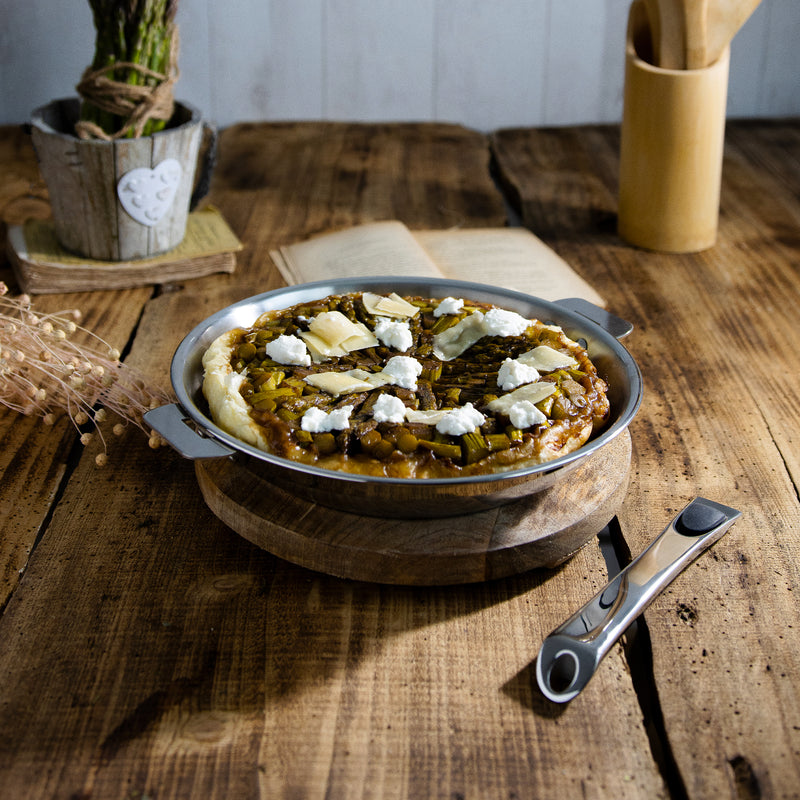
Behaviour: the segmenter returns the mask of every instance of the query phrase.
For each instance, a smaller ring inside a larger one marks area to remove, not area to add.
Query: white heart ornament
[[[125,211],[136,221],[145,226],[152,226],[158,223],[168,211],[174,200],[181,177],[182,171],[180,163],[176,159],[170,158],[161,162],[154,168],[136,168],[124,174],[117,184],[117,195]]]

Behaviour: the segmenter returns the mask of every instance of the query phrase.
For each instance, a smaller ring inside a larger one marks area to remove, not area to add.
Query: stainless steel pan
[[[179,403],[155,409],[146,415],[147,422],[187,458],[230,458],[282,488],[318,504],[363,515],[397,518],[444,517],[482,511],[546,489],[563,479],[626,429],[641,405],[642,381],[638,365],[619,341],[631,332],[632,325],[583,300],[571,299],[554,303],[509,290],[469,282],[423,278],[380,277],[323,281],[285,288],[245,299],[210,316],[187,335],[176,350],[171,365],[171,380]],[[211,420],[202,391],[203,369],[201,361],[205,350],[217,336],[235,327],[249,327],[261,313],[332,295],[360,291],[439,298],[454,296],[493,304],[561,327],[568,336],[585,343],[590,356],[609,387],[611,414],[607,426],[583,447],[573,453],[544,464],[492,475],[442,479],[399,479],[354,475],[293,462],[260,450],[226,433]]]

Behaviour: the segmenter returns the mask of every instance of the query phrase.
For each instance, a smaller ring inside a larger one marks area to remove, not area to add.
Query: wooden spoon
[[[644,9],[648,24],[647,26],[650,33],[653,63],[656,67],[660,65],[660,20],[658,0],[641,0],[641,4],[635,0],[632,4],[632,9],[640,4]],[[631,10],[631,14],[635,13]]]
[[[759,4],[761,0],[708,0],[706,31],[706,66],[716,62],[726,47]]]
[[[708,60],[708,39],[707,28],[709,4],[715,0],[683,0],[683,11],[685,30],[685,54],[686,60],[685,67],[690,70],[703,68],[712,62]]]
[[[684,2],[691,2],[691,0],[646,0],[646,4],[653,43],[653,49],[655,65],[665,69],[684,69],[686,65],[686,46]]]

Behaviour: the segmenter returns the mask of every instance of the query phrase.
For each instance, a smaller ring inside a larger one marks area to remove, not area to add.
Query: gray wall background
[[[178,14],[181,36],[180,77],[175,96],[200,107],[208,119],[221,127],[242,121],[269,120],[446,121],[485,131],[503,127],[615,122],[621,120],[625,30],[630,0],[294,0],[181,0]],[[32,109],[55,98],[75,95],[74,87],[92,57],[95,33],[86,0],[0,0],[0,124],[26,122]],[[764,0],[733,41],[728,101],[728,118],[800,116],[800,0]]]

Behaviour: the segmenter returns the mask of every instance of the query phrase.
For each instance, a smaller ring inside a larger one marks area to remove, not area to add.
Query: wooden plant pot
[[[637,26],[636,3],[632,6],[627,39],[624,102],[620,151],[618,232],[629,243],[650,250],[675,253],[697,252],[713,246],[717,236],[729,65],[729,48],[709,67],[693,70],[674,70],[658,68],[640,57],[649,45],[649,32]]]
[[[124,261],[155,256],[176,247],[184,238],[203,128],[200,112],[188,105],[176,103],[174,116],[166,129],[150,136],[112,141],[82,140],[72,133],[79,114],[80,102],[76,97],[54,101],[34,111],[32,117],[32,136],[42,175],[48,187],[56,235],[62,247],[71,252],[90,259],[106,261]]]

